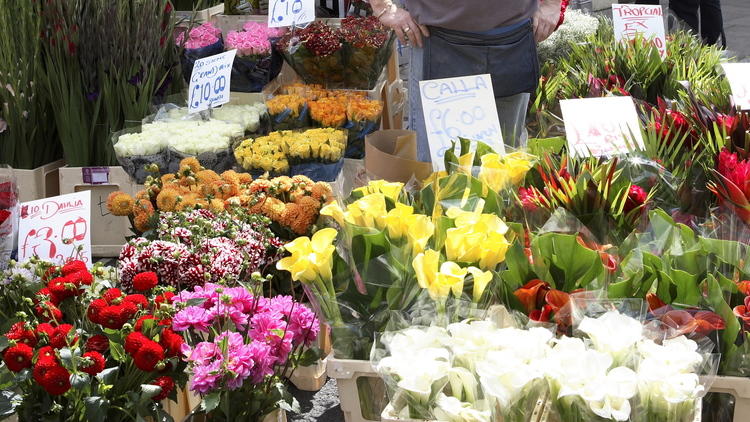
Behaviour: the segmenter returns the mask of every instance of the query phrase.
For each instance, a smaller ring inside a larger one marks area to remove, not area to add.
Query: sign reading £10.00
[[[285,27],[305,24],[315,20],[315,2],[312,0],[272,0],[269,2],[268,27]]]
[[[659,53],[662,58],[666,57],[666,41],[665,30],[662,7],[658,5],[654,6],[645,5],[613,4],[612,7],[614,32],[615,38],[618,42],[631,40],[635,38],[637,34],[641,34],[646,40],[650,39],[653,45],[658,49]]]
[[[488,74],[462,77],[421,81],[419,85],[426,128],[434,171],[443,170],[445,153],[459,137],[482,142],[492,147],[499,153],[504,153],[504,147],[491,78]]]
[[[196,60],[192,71],[189,88],[188,113],[195,113],[230,102],[230,91],[231,73],[234,60],[237,50],[231,50],[223,53]]]
[[[90,266],[92,262],[91,255],[91,191],[84,191],[50,198],[22,203],[20,205],[20,217],[18,243],[18,259],[20,263],[31,257],[36,256],[42,259],[61,264],[71,260],[81,260]]]
[[[644,144],[639,123],[638,116],[631,96],[617,97],[591,98],[564,100],[560,101],[565,127],[569,150],[573,156],[611,156],[628,153],[634,148],[644,149]]]

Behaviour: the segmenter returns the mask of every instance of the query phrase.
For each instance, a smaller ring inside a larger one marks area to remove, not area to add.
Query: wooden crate
[[[65,194],[88,190],[92,193],[91,225],[92,229],[91,237],[92,251],[92,257],[118,257],[121,249],[126,242],[126,237],[131,235],[129,218],[110,215],[106,203],[109,194],[115,191],[121,191],[133,195],[139,187],[120,166],[106,167],[65,167],[59,169],[59,176],[60,194]]]

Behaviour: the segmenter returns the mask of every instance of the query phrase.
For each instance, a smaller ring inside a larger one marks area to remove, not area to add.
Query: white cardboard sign
[[[91,191],[83,191],[75,193],[68,194],[20,204],[20,217],[18,243],[18,261],[22,262],[33,256],[56,263],[61,264],[73,259],[79,259],[91,267]],[[80,246],[82,250],[76,250]]]
[[[724,63],[722,66],[731,88],[732,92],[732,97],[734,105],[742,110],[750,110],[750,63]]]
[[[231,50],[219,54],[196,60],[191,75],[189,88],[188,113],[195,113],[230,102],[231,73],[234,60],[237,50]]]
[[[615,38],[618,42],[631,40],[635,38],[637,34],[641,34],[646,39],[651,39],[653,44],[659,51],[659,53],[662,58],[666,57],[666,41],[665,30],[662,7],[658,5],[654,6],[630,4],[613,4],[612,8],[614,32]]]
[[[444,169],[444,154],[451,147],[451,143],[461,137],[485,143],[494,148],[497,153],[505,153],[491,78],[489,74],[462,77],[419,81],[424,117],[433,166],[436,171]]]
[[[639,122],[635,106],[631,97],[610,97],[561,100],[560,103],[564,121],[569,150],[572,156],[610,156],[627,153],[632,149],[628,146],[635,144],[640,148],[644,148]]]
[[[315,2],[312,0],[270,0],[268,11],[268,27],[285,27],[305,24],[315,20]]]

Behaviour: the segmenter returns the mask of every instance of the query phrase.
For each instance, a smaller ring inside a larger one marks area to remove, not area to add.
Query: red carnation
[[[175,386],[174,382],[172,378],[168,376],[162,376],[155,379],[151,384],[161,387],[161,392],[157,395],[152,398],[152,400],[157,402],[166,399],[171,392]]]
[[[124,349],[128,354],[133,355],[142,347],[145,342],[150,340],[141,333],[139,332],[132,332],[125,338]]]
[[[161,334],[160,340],[160,344],[164,347],[167,357],[174,357],[180,354],[181,347],[183,343],[183,339],[181,335],[177,334],[169,328],[165,328]]]
[[[143,330],[142,329],[144,321],[149,320],[155,320],[156,318],[155,316],[151,315],[142,315],[136,322],[134,326],[134,330],[139,332]]]
[[[89,306],[87,313],[88,318],[94,323],[101,324],[102,319],[101,318],[101,314],[102,310],[108,306],[106,301],[103,299],[94,299]]]
[[[5,335],[9,340],[14,340],[19,343],[23,343],[28,345],[32,347],[35,347],[37,343],[37,338],[35,334],[32,330],[26,328],[26,322],[16,322]]]
[[[3,357],[4,360],[8,369],[14,372],[19,372],[26,368],[30,368],[32,364],[33,350],[29,345],[23,343],[19,343],[14,346],[10,347],[4,352]]]
[[[48,301],[54,304],[54,305],[58,305],[61,299],[54,294],[49,288],[46,287],[41,289],[36,293],[35,302],[42,301]]]
[[[46,321],[58,321],[62,320],[63,316],[62,312],[51,302],[47,301],[40,304],[35,307],[35,311],[39,317]]]
[[[645,203],[647,199],[648,195],[644,189],[637,185],[631,185],[628,194],[624,208],[625,213],[628,213]]]
[[[99,315],[100,319],[100,323],[103,327],[118,330],[127,322],[128,311],[121,305],[109,305],[104,308]]]
[[[155,287],[158,283],[158,278],[156,273],[152,272],[144,272],[136,275],[133,279],[133,288],[138,291],[147,291]]]
[[[60,349],[68,346],[67,336],[71,329],[73,329],[73,326],[69,324],[62,324],[55,328],[54,334],[50,337],[49,345],[56,349]],[[71,344],[75,342],[74,338]]]
[[[67,276],[67,275],[81,271],[89,271],[85,263],[79,260],[74,260],[69,262],[62,267],[62,274]]]
[[[102,353],[106,352],[109,348],[109,340],[106,336],[102,335],[94,335],[87,340],[85,346],[85,350],[88,352],[94,351]]]
[[[157,308],[161,306],[162,303],[171,304],[172,300],[173,299],[175,295],[174,293],[170,291],[166,291],[161,295],[156,296],[155,300],[156,306]]]
[[[134,356],[134,360],[136,367],[146,372],[153,371],[159,362],[164,359],[164,350],[161,345],[151,340],[147,340],[143,344],[140,349],[137,350]]]
[[[93,376],[101,372],[105,367],[105,360],[102,354],[95,351],[84,353],[82,357],[85,358],[91,359],[92,363],[86,365],[85,363],[80,366],[80,369],[88,374]]]
[[[70,374],[66,369],[61,366],[53,366],[46,370],[39,383],[50,395],[61,395],[68,391],[71,386],[69,378]]]
[[[148,299],[144,295],[140,294],[133,294],[125,297],[124,302],[132,303],[140,309],[146,309],[149,305]]]
[[[36,328],[36,332],[37,336],[41,337],[43,333],[45,335],[47,339],[50,339],[53,335],[55,331],[55,327],[48,323],[39,323]]]
[[[110,288],[102,296],[105,301],[109,304],[115,304],[119,303],[118,298],[119,300],[122,296],[122,292],[120,289],[116,288]]]
[[[60,366],[56,358],[54,357],[40,357],[35,364],[32,373],[34,380],[41,385],[47,372],[51,368]]]

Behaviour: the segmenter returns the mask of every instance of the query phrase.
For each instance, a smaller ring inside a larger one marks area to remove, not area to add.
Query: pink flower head
[[[320,328],[319,322],[314,313],[304,305],[298,304],[296,306],[289,316],[287,329],[293,336],[293,342],[295,345],[299,345],[303,344],[308,345],[312,344],[317,338]]]
[[[194,366],[193,377],[191,382],[190,389],[195,392],[201,394],[206,394],[220,387],[220,381],[224,374],[222,368],[223,361],[220,358],[205,365]]]
[[[192,349],[184,342],[181,349],[182,354],[185,356],[187,362],[193,363],[199,365],[206,365],[215,360],[222,358],[222,352],[220,348],[217,344],[209,342],[201,342]]]
[[[188,39],[185,43],[185,49],[193,49],[205,47],[216,43],[221,35],[221,30],[215,27],[210,23],[204,23],[190,31]],[[175,40],[178,45],[181,45],[184,40],[184,33],[181,33],[176,36]]]
[[[190,306],[178,312],[173,319],[173,323],[172,326],[174,331],[184,331],[188,329],[194,329],[199,331],[208,332],[208,329],[213,322],[213,314],[205,309],[197,306]]]
[[[276,358],[273,354],[270,346],[261,342],[252,342],[246,349],[249,354],[252,358],[254,362],[254,366],[251,372],[252,382],[256,384],[260,383],[265,377],[274,374],[274,369],[273,369]]]

